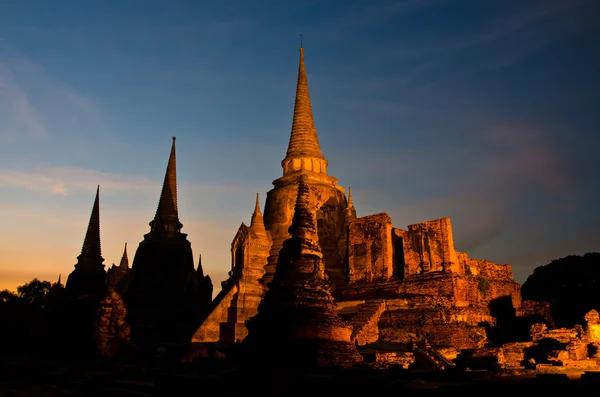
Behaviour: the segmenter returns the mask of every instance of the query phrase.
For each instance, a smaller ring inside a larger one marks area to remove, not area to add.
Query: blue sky
[[[303,39],[312,105],[322,150],[329,161],[328,173],[352,189],[359,216],[387,211],[397,227],[447,216],[453,221],[455,248],[476,258],[511,264],[517,281],[522,283],[534,268],[559,257],[600,250],[600,188],[596,160],[600,148],[599,3],[594,0],[469,1],[463,0],[351,1],[319,0],[295,2],[267,1],[59,1],[13,1],[0,2],[0,288],[16,286],[34,277],[50,279],[70,273],[80,251],[96,187],[100,183],[101,229],[105,264],[118,263],[124,243],[128,242],[130,259],[153,218],[173,136],[177,136],[180,217],[197,258],[201,252],[204,266],[217,286],[230,268],[230,243],[241,221],[249,223],[256,191],[263,201],[273,179],[279,178],[290,131],[298,61],[299,35]]]

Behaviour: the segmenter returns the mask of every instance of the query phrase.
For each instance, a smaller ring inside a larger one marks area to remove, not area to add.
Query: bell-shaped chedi
[[[129,266],[129,263],[127,251],[127,242],[125,245],[124,250],[119,264],[117,267],[114,263],[109,269],[107,273],[107,279],[106,281],[107,285],[117,289],[121,294],[125,292],[129,280],[127,276],[129,275],[131,270]]]
[[[288,230],[291,224],[294,211],[294,205],[299,178],[303,175],[314,194],[311,196],[310,209],[316,211],[316,219],[321,248],[334,295],[340,287],[345,285],[344,247],[340,247],[340,238],[345,234],[345,217],[347,204],[344,189],[337,185],[337,178],[327,174],[328,161],[322,154],[313,115],[304,58],[304,48],[301,47],[295,100],[292,124],[287,152],[282,162],[283,176],[273,182],[274,188],[268,192],[264,214],[265,228],[269,231],[273,241],[263,282],[266,286],[272,279],[283,242],[289,237]]]
[[[249,334],[243,342],[246,358],[251,362],[255,360],[264,360],[265,365],[301,367],[336,366],[350,366],[363,360],[351,340],[352,327],[338,316],[334,299],[331,294],[321,251],[313,212],[310,207],[310,191],[304,177],[299,182],[292,225],[288,228],[291,237],[284,242],[281,250],[273,279],[268,286],[269,288],[259,306],[257,315],[246,322]]]
[[[200,316],[203,319],[206,314],[206,312],[209,308],[210,303],[212,302],[213,290],[213,286],[212,281],[209,275],[204,275],[202,264],[202,256],[200,253],[196,272],[196,276],[198,284],[197,287],[197,298],[202,308],[205,309]]]
[[[114,358],[120,354],[125,346],[130,342],[131,334],[131,328],[127,320],[128,311],[122,295],[113,285],[107,285],[107,292],[100,302],[94,329],[94,340],[97,350],[103,357]]]
[[[181,233],[182,225],[179,220],[177,197],[175,137],[173,142],[158,206],[154,219],[150,223],[151,231],[145,235],[136,252],[133,260],[131,281],[124,296],[128,311],[128,321],[131,325],[131,337],[134,344],[147,354],[152,355],[165,350],[174,354],[185,354],[193,332],[198,324],[203,304],[210,304],[201,300],[197,296],[207,297],[200,287],[207,289],[206,283],[198,283],[198,274],[195,268],[191,246],[186,234]]]
[[[94,325],[99,303],[106,290],[106,274],[101,253],[100,230],[99,191],[98,187],[81,252],[74,270],[69,274],[65,288],[65,306],[62,312],[63,320],[61,326],[61,336],[66,343],[65,350],[81,355],[93,354],[95,351],[92,338]]]
[[[123,297],[131,278],[131,270],[129,266],[127,251],[127,242],[124,249],[119,265],[117,266],[113,264],[107,273],[106,288],[108,290],[100,302],[94,329],[94,341],[99,352],[103,357],[115,358],[118,354],[122,352],[124,346],[129,343],[131,335],[131,328],[127,321],[127,316],[128,312]]]
[[[87,297],[98,299],[104,294],[106,273],[101,252],[100,229],[99,194],[99,186],[98,186],[81,253],[77,258],[77,263],[74,270],[68,277],[65,288],[68,296],[75,299],[79,299]]]

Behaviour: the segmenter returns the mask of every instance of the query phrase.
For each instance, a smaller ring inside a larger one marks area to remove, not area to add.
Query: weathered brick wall
[[[398,292],[408,294],[440,296],[445,296],[454,298],[456,289],[455,282],[455,278],[451,274],[443,273],[432,273],[419,276],[414,276],[405,280],[399,287]]]
[[[531,327],[530,334],[534,342],[539,342],[545,339],[553,339],[561,343],[565,343],[566,344],[570,342],[578,339],[579,335],[579,331],[574,328],[564,328],[550,329],[544,324],[536,324]]]
[[[483,346],[487,338],[484,328],[477,325],[479,320],[487,319],[484,312],[474,313],[466,309],[433,308],[427,309],[388,310],[382,314],[379,323],[379,341],[393,343],[407,343],[427,339],[432,346],[452,346],[459,349],[473,348]],[[469,322],[463,322],[459,320],[466,320]]]
[[[597,310],[591,310],[585,315],[585,319],[587,324],[587,331],[590,342],[600,346],[600,316]]]
[[[469,304],[486,305],[495,300],[502,298],[509,297],[513,308],[518,309],[521,305],[521,301],[520,288],[519,284],[512,280],[497,279],[480,276],[468,276],[460,277],[455,277],[455,297],[457,304],[462,305]]]
[[[266,232],[257,236],[250,227],[248,234],[238,241],[234,240],[232,247],[232,254],[235,265],[232,274],[239,288],[239,292],[233,303],[236,308],[247,308],[246,312],[252,313],[256,311],[264,293],[264,288],[262,284],[262,279],[265,272],[264,268],[267,262],[271,245],[271,240]],[[237,321],[243,321],[247,319],[239,317]],[[241,258],[236,258],[236,255],[241,255]]]
[[[348,251],[348,279],[350,285],[355,284],[377,282],[385,282],[391,279],[394,271],[393,266],[392,221],[388,214],[383,213],[382,213],[359,218],[349,223],[348,242],[349,246]]]
[[[525,300],[521,302],[521,306],[517,309],[516,314],[519,317],[538,317],[544,319],[547,323],[552,323],[551,311],[550,302],[539,302],[535,301]]]
[[[458,260],[463,265],[465,274],[483,277],[496,280],[512,281],[514,280],[511,266],[504,264],[498,264],[485,260],[481,260],[470,258],[469,259],[468,254],[461,252],[456,252]]]
[[[525,352],[528,349],[533,345],[533,342],[510,342],[512,343],[507,343],[502,346],[503,355],[504,361],[499,364],[503,364],[506,367],[520,367],[524,365],[526,357]]]
[[[415,224],[408,226],[407,238],[404,240],[405,276],[430,272],[441,271],[448,271],[461,273],[461,270],[454,246],[451,223],[449,218],[443,218]]]
[[[403,303],[401,299],[387,300],[387,310],[380,316],[379,327],[400,327],[408,325],[443,324],[448,324],[452,323],[471,326],[476,326],[484,322],[493,322],[488,310],[484,306],[452,308],[448,305],[447,301],[440,299],[436,302],[428,302],[428,307],[421,307],[410,304]]]

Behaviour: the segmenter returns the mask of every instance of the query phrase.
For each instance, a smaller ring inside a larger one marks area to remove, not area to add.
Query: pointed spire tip
[[[284,161],[287,162],[290,158],[309,157],[326,160],[323,156],[320,147],[314,120],[310,98],[304,58],[303,47],[300,47],[298,75],[292,125],[288,147]]]
[[[154,220],[151,223],[152,230],[155,230],[155,226],[164,231],[170,230],[172,231],[179,232],[182,226],[178,217],[177,193],[176,172],[176,160],[175,137],[173,137],[173,141],[161,192],[159,202]]]

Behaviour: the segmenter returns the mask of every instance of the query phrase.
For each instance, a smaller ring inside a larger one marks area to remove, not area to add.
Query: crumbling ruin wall
[[[460,264],[464,271],[464,280],[458,290],[460,294],[459,299],[476,304],[484,302],[488,303],[499,298],[508,296],[511,300],[514,308],[517,309],[522,305],[520,289],[520,285],[514,281],[511,265],[496,264],[487,260],[481,260],[469,258],[467,254],[462,252],[457,252],[457,257]]]
[[[417,276],[415,276],[407,279],[402,283],[398,285],[398,294],[417,295],[426,295],[451,297],[452,299],[451,305],[454,305],[454,299],[456,290],[455,277],[449,274],[433,273]]]
[[[463,265],[465,274],[483,277],[490,279],[508,281],[513,282],[514,280],[512,269],[510,265],[498,264],[485,260],[474,259],[468,257],[468,254],[461,252],[456,252],[458,260]]]
[[[521,305],[520,287],[516,282],[512,281],[494,279],[478,276],[459,276],[455,278],[455,298],[458,305],[488,305],[492,302],[496,301],[500,299],[504,300],[508,298],[513,309],[518,309]]]
[[[391,218],[386,213],[381,213],[359,218],[349,223],[348,240],[348,279],[350,285],[357,284],[363,284],[377,282],[388,282],[392,277],[394,272],[393,265],[392,224]]]
[[[405,265],[404,276],[429,273],[430,272],[443,271],[462,273],[461,269],[454,246],[451,223],[449,218],[440,218],[440,219],[414,224],[408,226],[407,237],[404,241],[404,251]]]
[[[526,317],[531,318],[535,318],[539,319],[538,323],[543,322],[549,326],[553,326],[553,322],[551,314],[551,307],[549,302],[540,302],[527,300],[523,300],[516,312],[517,317],[525,318]]]
[[[486,312],[483,308],[453,308],[446,306],[442,302],[427,309],[421,308],[406,308],[396,307],[388,300],[388,309],[381,316],[379,322],[379,341],[393,343],[408,343],[426,340],[433,346],[452,346],[458,349],[481,347],[485,344],[487,337],[484,327],[477,325],[480,323],[490,319]]]
[[[600,347],[600,314],[595,310],[591,310],[585,315],[585,319],[587,324],[587,328],[588,336],[590,343],[595,344]]]

